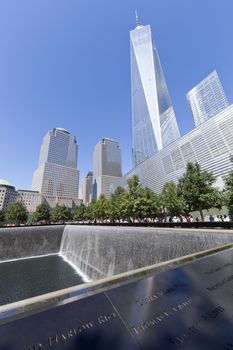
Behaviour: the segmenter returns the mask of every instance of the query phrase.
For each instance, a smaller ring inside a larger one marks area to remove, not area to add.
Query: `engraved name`
[[[212,268],[209,270],[204,272],[205,274],[210,275],[219,271],[221,271],[221,270],[226,268],[232,266],[232,263],[227,263],[222,266],[216,267],[217,268]]]
[[[205,325],[205,323],[216,318],[220,313],[224,312],[224,308],[220,306],[216,307],[210,311],[205,313],[206,314],[201,315],[200,319],[193,324],[189,327],[181,334],[177,336],[174,338],[169,338],[169,343],[175,346],[176,348],[183,344],[186,340],[198,333],[200,332]]]
[[[74,337],[81,333],[86,332],[91,329],[98,325],[103,325],[107,323],[116,318],[117,318],[117,314],[114,312],[112,313],[100,315],[94,320],[88,321],[78,326],[63,332],[59,334],[55,334],[48,337],[45,346],[44,343],[38,343],[34,345],[27,348],[27,350],[41,350],[49,348],[54,348],[61,344],[65,343],[72,339]]]
[[[180,282],[182,283],[180,283],[174,284],[174,285],[162,291],[158,291],[152,295],[145,297],[146,298],[137,299],[136,302],[138,304],[141,306],[145,305],[146,304],[154,302],[154,301],[159,299],[174,292],[178,289],[186,286],[188,284]]]
[[[226,277],[221,281],[211,286],[206,288],[207,290],[212,291],[216,290],[216,289],[220,288],[226,284],[233,280],[233,275],[229,275],[231,276]]]
[[[135,325],[131,326],[131,329],[138,335],[142,334],[142,333],[151,328],[155,328],[157,327],[169,317],[173,316],[173,315],[182,310],[186,308],[191,306],[192,302],[192,300],[191,299],[187,299],[181,303],[173,305],[172,307],[167,310],[165,310],[161,313],[156,315],[152,318],[139,325]]]

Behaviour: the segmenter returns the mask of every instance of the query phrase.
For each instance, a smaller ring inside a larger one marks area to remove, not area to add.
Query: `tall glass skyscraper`
[[[210,74],[203,80],[191,90],[186,94],[187,99],[190,106],[195,126],[198,126],[210,118],[214,116],[222,111],[229,106],[229,103],[224,92],[221,82],[216,71],[214,71]]]
[[[168,90],[157,51],[153,43],[150,25],[144,26],[137,24],[136,28],[130,32],[131,66],[131,83],[132,105],[133,148],[133,161],[134,167],[153,154],[180,137],[180,134]]]
[[[77,156],[78,148],[75,136],[73,136],[66,130],[62,128],[55,128],[48,132],[45,136],[41,147],[38,167],[34,173],[33,180],[32,189],[40,192],[43,196],[50,197],[57,197],[66,199],[72,199],[75,204],[78,203],[79,176],[79,172],[77,169]]]
[[[110,196],[110,187],[113,182],[122,176],[121,155],[120,146],[119,148],[119,143],[113,140],[106,138],[102,138],[95,146],[93,156],[93,199],[98,199],[102,192],[108,199]]]

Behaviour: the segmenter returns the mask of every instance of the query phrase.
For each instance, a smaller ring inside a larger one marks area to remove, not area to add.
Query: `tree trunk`
[[[200,210],[201,221],[204,222],[204,217],[203,212],[200,208],[199,212]]]

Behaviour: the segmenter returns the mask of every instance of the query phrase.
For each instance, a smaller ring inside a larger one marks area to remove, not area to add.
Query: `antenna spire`
[[[138,13],[136,9],[135,11],[136,23],[136,27],[138,27],[140,25],[139,20]]]

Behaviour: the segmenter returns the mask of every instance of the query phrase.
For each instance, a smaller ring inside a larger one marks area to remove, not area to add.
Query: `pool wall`
[[[58,225],[54,226],[44,226],[20,227],[0,228],[0,261],[30,257],[31,256],[38,256],[50,254],[58,253],[60,249],[60,244],[63,232],[65,225]]]

